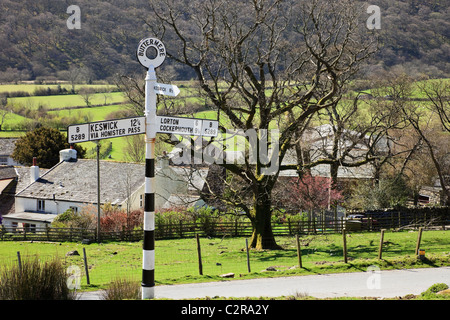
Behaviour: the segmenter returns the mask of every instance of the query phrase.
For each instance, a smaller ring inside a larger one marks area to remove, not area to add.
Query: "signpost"
[[[212,136],[217,136],[218,130],[218,121],[214,121],[202,119],[190,118],[178,117],[160,116],[156,116],[156,128],[157,132],[162,133],[167,133],[184,135],[207,136],[214,137]]]
[[[145,106],[144,117],[139,117],[102,121],[68,126],[68,143],[76,143],[96,140],[98,152],[98,140],[145,133],[146,150],[145,155],[145,175],[144,218],[143,261],[142,281],[141,285],[142,299],[154,299],[154,269],[155,261],[154,244],[155,238],[154,234],[155,226],[154,218],[155,212],[155,145],[156,133],[162,133],[213,137],[218,135],[218,121],[180,117],[156,116],[156,94],[160,94],[175,97],[180,93],[179,88],[175,85],[157,83],[155,69],[165,61],[166,51],[164,44],[159,40],[154,38],[147,38],[140,41],[137,50],[137,57],[140,63],[148,69],[145,80]],[[98,187],[99,185],[99,169],[98,171]]]
[[[137,50],[137,56],[140,63],[147,68],[147,72],[145,80],[145,90],[146,162],[145,176],[144,219],[143,262],[142,280],[141,287],[142,299],[150,299],[154,298],[154,288],[155,284],[154,275],[155,257],[154,248],[154,232],[155,224],[154,220],[155,210],[155,164],[154,157],[156,133],[161,132],[174,134],[205,135],[213,136],[218,134],[218,126],[217,122],[194,119],[175,117],[157,117],[156,112],[156,94],[161,94],[171,96],[177,96],[180,92],[177,86],[157,83],[155,69],[163,63],[166,56],[165,46],[160,40],[153,38],[147,38],[140,41]],[[148,51],[150,48],[155,54],[153,58],[149,56]]]
[[[160,94],[174,97],[178,95],[180,92],[179,88],[175,85],[165,84],[155,83],[154,88],[154,89],[157,94]]]
[[[134,117],[132,118],[127,118],[103,121],[74,125],[68,127],[68,143],[76,143],[89,141],[93,141],[112,138],[145,133],[145,117]]]

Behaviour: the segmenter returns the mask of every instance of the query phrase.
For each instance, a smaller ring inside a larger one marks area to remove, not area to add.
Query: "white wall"
[[[53,200],[45,200],[45,213],[60,214],[72,207],[77,207],[79,211],[86,205],[82,203]],[[37,211],[37,207],[38,199],[27,198],[17,197],[15,199],[15,211],[18,212]]]
[[[0,165],[20,166],[21,164],[17,162],[11,157],[7,155],[0,155]]]

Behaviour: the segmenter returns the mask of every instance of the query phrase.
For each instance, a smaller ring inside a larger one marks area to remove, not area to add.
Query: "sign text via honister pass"
[[[68,129],[68,143],[75,143],[105,139],[125,136],[145,133],[145,117],[135,117],[131,118],[127,118],[95,122],[69,126]]]

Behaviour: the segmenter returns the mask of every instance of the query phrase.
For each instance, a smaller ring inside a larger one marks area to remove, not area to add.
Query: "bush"
[[[420,297],[423,299],[438,299],[439,297],[440,296],[435,294],[440,291],[445,290],[449,288],[449,287],[447,284],[443,283],[438,283],[433,285],[425,291],[421,293]],[[440,297],[444,299],[446,298],[444,297]]]
[[[135,210],[128,213],[123,210],[111,210],[107,211],[105,210],[102,215],[100,219],[100,227],[102,231],[111,232],[120,232],[124,230],[133,230],[137,228],[141,227],[143,219],[143,210]]]
[[[131,281],[124,279],[118,278],[111,282],[107,289],[103,290],[102,295],[102,300],[139,300],[141,297],[141,287],[139,282]]]
[[[26,260],[22,261],[21,269],[17,264],[10,267],[4,267],[0,274],[0,300],[75,300],[76,294],[68,288],[66,271],[61,261],[57,259],[42,264],[36,256],[33,260]]]
[[[69,227],[78,228],[82,228],[87,229],[96,227],[96,221],[95,208],[91,205],[87,205],[78,213],[71,209],[66,210],[64,213],[60,214],[56,217],[52,223],[52,227],[71,228]]]

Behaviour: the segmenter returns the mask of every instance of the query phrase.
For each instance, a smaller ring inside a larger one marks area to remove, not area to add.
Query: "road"
[[[251,297],[273,297],[293,295],[308,295],[318,298],[341,297],[369,297],[390,298],[412,294],[417,295],[436,283],[445,283],[450,286],[450,267],[410,269],[398,270],[375,270],[371,271],[333,274],[311,275],[304,276],[241,280],[175,285],[155,286],[155,299],[172,299],[177,300],[210,297],[234,297],[238,298]],[[99,296],[94,293],[82,293],[80,300],[98,300]]]

